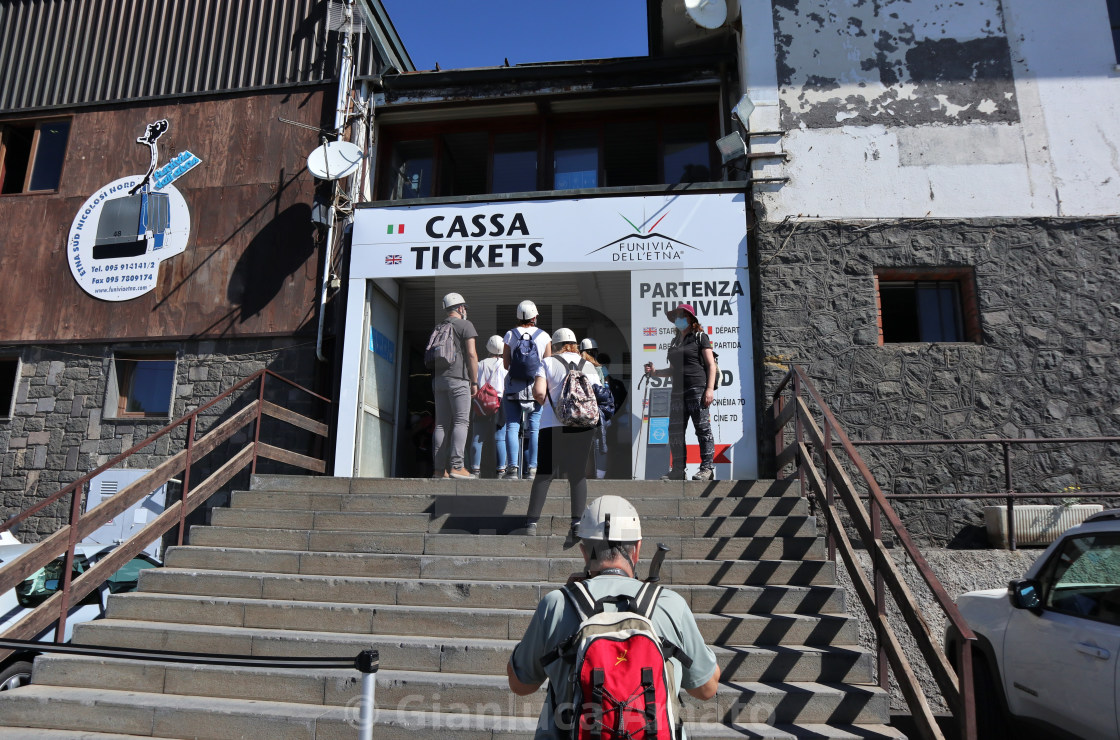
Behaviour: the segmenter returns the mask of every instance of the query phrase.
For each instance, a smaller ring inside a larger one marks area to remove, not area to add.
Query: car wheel
[[[32,662],[22,660],[11,664],[7,668],[0,672],[0,691],[12,690],[30,683],[32,672]]]
[[[977,737],[987,740],[1008,740],[1008,719],[1001,690],[986,659],[977,656],[973,669],[973,681],[976,713]]]

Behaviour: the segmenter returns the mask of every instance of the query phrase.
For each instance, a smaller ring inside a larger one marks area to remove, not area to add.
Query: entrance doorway
[[[425,477],[431,474],[431,436],[434,411],[430,371],[424,366],[423,355],[431,330],[443,317],[442,296],[453,291],[462,295],[469,306],[468,317],[477,330],[476,350],[480,360],[487,358],[486,342],[493,335],[502,336],[517,325],[516,306],[521,300],[533,300],[540,314],[537,326],[550,334],[560,327],[571,328],[579,339],[592,337],[609,359],[607,371],[631,389],[632,361],[629,344],[631,301],[630,274],[623,272],[537,274],[533,275],[470,276],[462,279],[438,277],[400,279],[400,392],[396,452],[392,467],[394,477]],[[631,393],[604,433],[606,477],[630,479],[632,470],[630,401]],[[482,477],[493,477],[496,472],[492,438],[484,442],[480,466]]]

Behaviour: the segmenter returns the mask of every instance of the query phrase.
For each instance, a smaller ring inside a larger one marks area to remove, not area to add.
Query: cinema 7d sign
[[[202,161],[186,150],[159,167],[157,141],[170,127],[165,119],[147,125],[145,133],[135,141],[149,146],[151,158],[147,173],[120,178],[105,185],[88,198],[76,214],[69,233],[66,251],[71,273],[83,290],[100,300],[125,301],[144,295],[156,286],[160,263],[185,251],[190,232],[190,214],[184,198],[172,183]]]

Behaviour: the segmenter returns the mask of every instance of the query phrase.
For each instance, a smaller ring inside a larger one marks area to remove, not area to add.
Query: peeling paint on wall
[[[1008,39],[1005,34],[1000,0],[773,0],[782,121],[785,128],[827,128],[840,126],[1002,123],[1019,121]]]

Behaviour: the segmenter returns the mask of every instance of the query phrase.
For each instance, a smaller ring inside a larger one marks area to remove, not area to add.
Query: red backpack
[[[675,740],[680,737],[681,715],[679,698],[673,691],[673,666],[667,658],[675,657],[687,667],[692,661],[674,645],[658,636],[652,622],[652,615],[662,588],[655,584],[645,582],[634,596],[607,597],[595,601],[584,582],[575,582],[565,586],[562,591],[580,614],[580,627],[556,652],[573,663],[573,712],[571,716],[557,716],[558,727],[570,726],[572,739],[581,740]],[[602,607],[609,602],[619,603],[619,611],[607,612]]]

